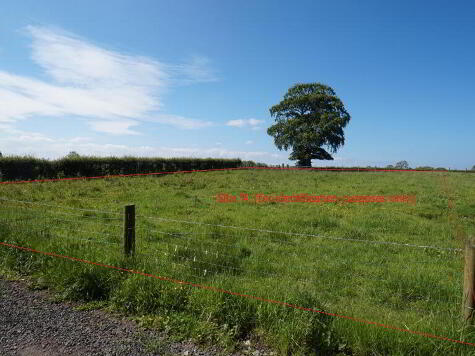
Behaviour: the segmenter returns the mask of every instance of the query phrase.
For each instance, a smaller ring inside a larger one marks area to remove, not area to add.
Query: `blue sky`
[[[269,163],[288,163],[289,152],[279,151],[266,131],[273,121],[268,109],[280,101],[288,88],[298,82],[322,82],[333,87],[353,118],[345,130],[346,143],[332,161],[314,161],[313,165],[387,165],[406,159],[412,167],[427,165],[463,169],[475,166],[475,89],[474,2],[354,1],[122,1],[40,1],[5,1],[0,12],[0,151],[4,154],[32,154],[39,157],[58,158],[73,150],[83,154],[156,156],[235,157]]]

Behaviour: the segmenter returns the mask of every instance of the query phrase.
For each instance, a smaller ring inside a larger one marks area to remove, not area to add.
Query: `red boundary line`
[[[400,169],[383,169],[361,168],[327,168],[317,167],[313,168],[285,167],[261,167],[257,166],[255,167],[242,167],[230,168],[210,169],[200,170],[178,171],[144,173],[122,174],[102,176],[82,177],[62,178],[42,179],[18,181],[10,181],[0,182],[0,184],[9,184],[32,183],[52,182],[61,181],[69,181],[91,179],[99,179],[123,177],[142,176],[184,173],[204,172],[215,171],[240,170],[247,169],[265,169],[288,170],[307,170],[330,171],[352,171],[363,172],[367,171],[374,172],[444,172],[446,171],[428,170]]]
[[[471,346],[475,346],[475,343],[471,343],[432,334],[400,328],[393,326],[365,320],[339,314],[326,312],[319,310],[304,307],[284,302],[241,293],[234,292],[214,287],[175,279],[133,270],[104,264],[58,254],[36,250],[31,248],[14,245],[2,242],[0,242],[1,245],[26,251],[33,252],[45,255],[98,266],[124,272],[140,275],[174,283],[212,291],[246,298],[279,305],[285,306],[290,308],[312,312],[354,321],[365,324],[380,327],[391,330],[422,336],[429,338],[442,340]]]
[[[12,181],[0,182],[0,184],[11,184],[43,182],[51,182],[69,180],[95,179],[114,178],[121,177],[142,176],[155,175],[168,174],[185,173],[202,172],[213,171],[232,170],[252,168],[254,167],[239,167],[235,168],[231,168],[213,169],[202,170],[180,171],[154,172],[150,173],[145,173],[123,174],[103,176],[83,177],[64,178],[42,179],[35,180],[17,181]]]

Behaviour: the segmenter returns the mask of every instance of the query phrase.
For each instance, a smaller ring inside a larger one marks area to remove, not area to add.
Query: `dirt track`
[[[87,311],[75,310],[73,305],[69,303],[56,303],[52,301],[47,292],[30,290],[25,283],[19,282],[6,281],[0,277],[0,355],[42,356],[77,355],[115,355],[120,356],[147,355],[215,355],[217,352],[199,350],[196,346],[190,343],[166,343],[166,346],[152,352],[144,346],[147,341],[163,339],[163,335],[156,334],[152,331],[139,328],[136,323],[123,319],[119,319],[99,310]]]

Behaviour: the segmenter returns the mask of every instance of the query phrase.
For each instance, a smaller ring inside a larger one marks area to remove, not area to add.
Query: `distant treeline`
[[[259,166],[264,166],[262,164],[251,161],[243,161],[239,159],[189,158],[153,158],[131,157],[92,157],[88,156],[68,157],[55,160],[40,159],[32,157],[12,156],[0,157],[0,181],[44,179],[71,177],[82,177],[101,176],[121,174],[147,173],[213,169]]]
[[[249,167],[296,168],[288,165],[268,165],[251,161],[243,161],[239,159],[189,158],[158,158],[136,157],[102,157],[72,155],[56,160],[41,159],[27,156],[0,156],[0,181],[26,180],[102,176],[121,174],[149,173],[198,170]],[[359,169],[362,171],[374,169],[384,169],[399,170],[399,168],[391,167],[368,167],[311,167],[313,168],[346,170],[350,171]],[[444,168],[436,168],[428,167],[418,167],[412,170],[426,170],[460,172],[475,172],[475,170],[448,170]]]
[[[372,166],[361,167],[355,166],[351,167],[331,166],[314,166],[310,167],[294,166],[290,166],[287,164],[282,164],[280,165],[265,165],[265,166],[273,168],[309,168],[325,170],[333,170],[331,169],[346,171],[344,170],[350,171],[359,170],[363,171],[380,170],[386,170],[395,171],[399,170],[404,171],[410,170],[411,171],[431,171],[464,172],[475,173],[475,165],[472,169],[460,170],[456,170],[439,167],[435,168],[435,167],[426,166],[414,168],[398,168],[391,166],[382,167]],[[259,163],[258,166],[264,166]]]

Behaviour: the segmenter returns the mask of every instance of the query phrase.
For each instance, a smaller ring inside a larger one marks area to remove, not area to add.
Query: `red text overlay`
[[[352,196],[320,195],[301,194],[295,195],[277,195],[257,194],[250,198],[250,194],[244,193],[240,193],[238,196],[225,193],[221,193],[216,196],[216,201],[220,203],[229,203],[241,201],[244,202],[267,203],[271,202],[288,203],[389,203],[401,203],[416,204],[416,195],[353,195]]]

